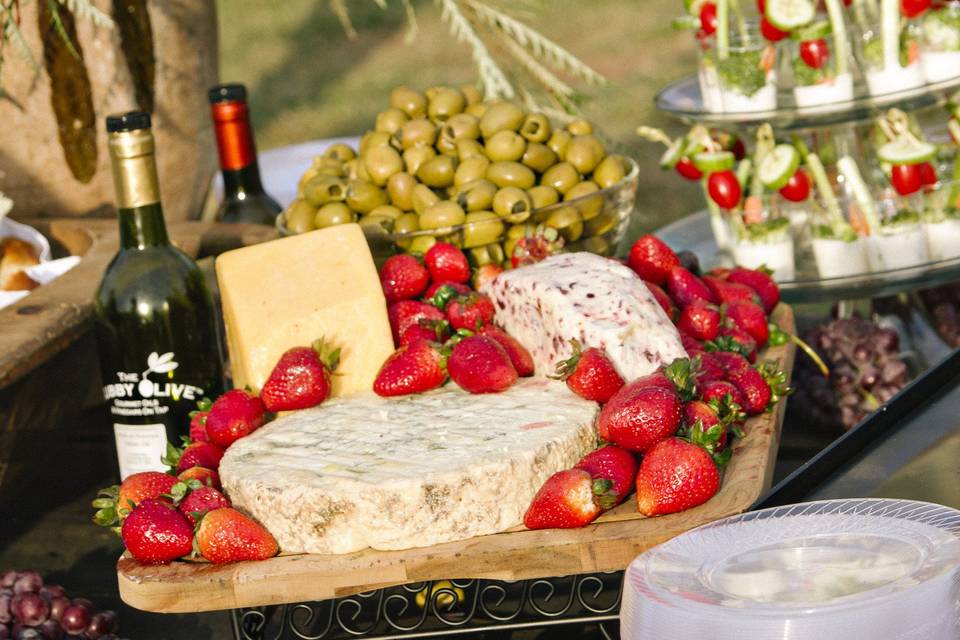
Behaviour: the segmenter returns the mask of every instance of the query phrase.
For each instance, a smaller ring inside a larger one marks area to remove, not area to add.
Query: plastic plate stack
[[[955,640],[960,637],[960,511],[933,504],[901,500],[860,499],[823,501],[764,510],[728,518],[690,531],[639,556],[626,571],[621,618],[621,637],[625,640],[708,638],[715,640],[856,640]]]

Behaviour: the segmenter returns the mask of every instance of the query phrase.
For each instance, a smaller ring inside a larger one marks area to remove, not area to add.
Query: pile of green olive
[[[453,243],[467,251],[476,264],[507,262],[520,238],[552,227],[568,244],[580,242],[588,250],[606,254],[613,249],[606,238],[617,229],[623,217],[623,207],[609,206],[608,194],[636,165],[619,154],[608,155],[589,122],[577,118],[562,128],[555,128],[544,114],[528,112],[507,101],[483,102],[476,87],[434,87],[423,93],[401,85],[390,93],[390,106],[377,116],[374,129],[361,137],[358,154],[347,145],[334,144],[314,160],[299,182],[299,196],[282,215],[285,229],[295,234],[353,221],[386,235],[402,250],[422,253],[439,240]]]

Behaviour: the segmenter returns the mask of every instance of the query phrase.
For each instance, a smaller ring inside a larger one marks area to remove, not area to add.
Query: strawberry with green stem
[[[132,511],[139,504],[144,500],[151,499],[161,499],[170,492],[172,488],[178,481],[176,477],[169,474],[155,471],[148,471],[130,475],[119,485],[112,486],[99,491],[92,505],[97,510],[94,516],[94,522],[100,526],[111,527],[117,527]]]
[[[570,339],[572,354],[570,358],[557,364],[554,379],[563,380],[572,391],[581,397],[602,404],[608,401],[624,385],[624,381],[609,358],[603,350],[593,347],[583,349],[578,340]]]
[[[609,480],[611,484],[611,491],[615,497],[612,505],[601,503],[602,508],[607,509],[621,503],[633,489],[638,465],[636,457],[632,452],[612,444],[608,444],[584,456],[577,464],[575,468],[587,471],[594,480]]]
[[[441,352],[441,345],[421,339],[399,348],[382,365],[374,381],[373,389],[376,394],[385,397],[422,393],[442,386],[447,380],[446,358]]]
[[[294,347],[284,352],[261,389],[260,397],[267,410],[274,412],[304,409],[319,405],[327,399],[331,392],[331,376],[339,364],[341,350],[320,338],[309,347]]]
[[[196,551],[205,559],[215,564],[221,564],[242,561],[264,560],[276,555],[279,549],[276,541],[269,531],[253,519],[230,507],[225,507],[209,511],[200,518],[196,531]]]
[[[679,438],[671,437],[659,442],[650,449],[642,459],[636,481],[637,503],[639,512],[648,517],[678,512],[703,504],[717,493],[720,483],[720,473],[716,463],[705,449],[691,442]]]
[[[547,480],[534,497],[524,516],[524,525],[529,529],[560,528],[579,528],[591,523],[604,509],[614,506],[617,497],[612,488],[612,481],[605,479],[593,479],[588,471],[581,469],[568,469],[554,474]]]
[[[504,391],[515,383],[519,376],[504,348],[493,338],[483,335],[463,335],[453,337],[453,344],[446,362],[447,371],[450,377],[458,386],[472,394],[493,393]]]

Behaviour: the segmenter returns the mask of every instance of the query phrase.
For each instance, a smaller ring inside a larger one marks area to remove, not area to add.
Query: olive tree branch
[[[487,99],[502,98],[511,98],[515,96],[515,91],[503,72],[490,55],[489,51],[479,36],[474,26],[462,10],[457,0],[438,0],[442,8],[441,18],[449,24],[452,35],[458,42],[465,43],[471,48],[473,58],[478,67],[480,79]]]

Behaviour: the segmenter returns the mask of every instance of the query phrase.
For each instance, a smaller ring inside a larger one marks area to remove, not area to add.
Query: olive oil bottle
[[[104,395],[109,408],[116,444],[121,478],[146,470],[166,470],[161,461],[168,441],[178,444],[189,428],[189,412],[196,409],[197,400],[222,394],[224,382],[212,300],[198,265],[169,242],[162,212],[149,114],[140,111],[107,117],[108,144],[117,199],[120,249],[103,275],[95,300],[95,325],[101,363]]]
[[[273,225],[281,209],[280,205],[264,191],[261,180],[247,102],[246,88],[241,84],[225,84],[211,88],[208,94],[216,137],[224,187],[224,197],[218,208],[217,219],[226,222],[237,222]]]

